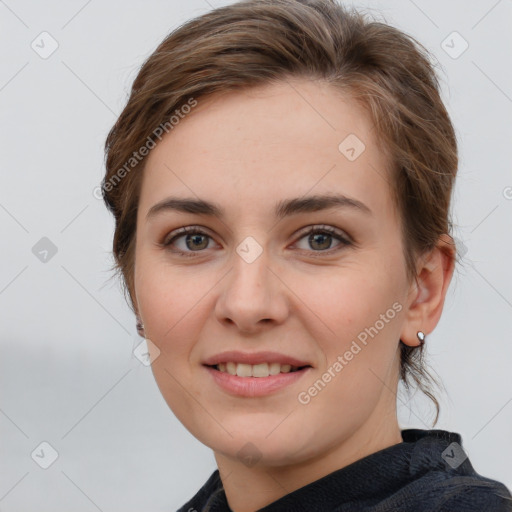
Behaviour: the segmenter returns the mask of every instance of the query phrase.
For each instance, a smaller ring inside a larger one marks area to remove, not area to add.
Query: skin
[[[374,140],[373,124],[360,107],[327,84],[299,79],[197,100],[199,105],[152,150],[145,165],[137,219],[135,286],[136,312],[144,324],[145,335],[160,352],[150,346],[153,374],[166,402],[183,425],[201,442],[213,449],[230,508],[236,512],[254,511],[303,486],[372,453],[402,441],[396,413],[396,395],[399,367],[399,339],[411,346],[418,345],[417,330],[429,334],[438,323],[453,270],[453,253],[440,245],[418,261],[418,280],[407,281],[400,226],[386,176],[388,162]],[[232,396],[218,387],[200,361],[225,350],[273,350],[308,361],[313,367],[302,379],[270,396],[254,398]],[[274,217],[274,205],[280,200],[324,193],[339,193],[359,200],[370,208],[371,215],[348,207],[296,214],[279,220]],[[374,325],[397,302],[400,310],[307,404],[300,403],[297,397],[323,375],[364,329]],[[225,218],[167,210],[147,220],[148,209],[169,196],[215,201],[225,210]],[[182,226],[200,226],[207,236],[187,245],[186,235],[174,241],[173,248],[193,255],[183,256],[159,245]],[[345,246],[334,237],[312,242],[301,230],[308,226],[330,226],[353,242]],[[340,143],[353,132],[367,147],[355,161],[350,161],[337,149]],[[235,250],[248,235],[261,245],[262,254],[249,264]],[[237,453],[249,442],[256,465],[246,464]]]

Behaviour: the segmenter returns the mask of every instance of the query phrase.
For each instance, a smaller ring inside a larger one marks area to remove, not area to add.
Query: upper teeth
[[[270,375],[276,375],[280,373],[286,373],[297,370],[299,368],[288,364],[272,363],[263,363],[254,365],[231,362],[226,363],[219,363],[216,367],[219,371],[224,372],[241,377],[267,377]]]

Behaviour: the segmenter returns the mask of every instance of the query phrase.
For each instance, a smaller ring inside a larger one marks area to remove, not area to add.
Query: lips
[[[283,354],[268,351],[251,353],[238,351],[226,351],[207,358],[201,363],[207,366],[215,366],[220,363],[225,363],[232,362],[253,365],[264,363],[278,363],[282,365],[289,365],[293,367],[307,367],[312,365],[307,361]]]
[[[204,365],[205,369],[212,380],[211,381],[217,388],[232,396],[246,398],[250,398],[263,397],[277,393],[289,387],[296,386],[298,382],[313,371],[312,367],[308,366],[294,372],[280,373],[273,375],[256,377],[252,376],[239,376],[220,371],[210,366]]]

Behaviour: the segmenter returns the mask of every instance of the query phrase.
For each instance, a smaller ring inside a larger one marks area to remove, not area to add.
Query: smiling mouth
[[[240,377],[255,377],[259,378],[272,376],[282,373],[293,373],[310,367],[312,366],[308,365],[298,367],[287,364],[273,363],[262,363],[253,365],[241,363],[229,362],[212,365],[205,365],[220,372]]]

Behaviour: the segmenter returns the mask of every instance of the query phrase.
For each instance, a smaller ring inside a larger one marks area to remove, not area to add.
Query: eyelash
[[[328,250],[310,251],[315,257],[318,256],[329,255],[348,246],[353,245],[353,243],[342,235],[334,228],[327,226],[314,226],[306,231],[301,232],[297,241],[309,235],[320,233],[329,235],[341,242],[339,246]],[[196,257],[195,253],[199,253],[203,252],[202,250],[196,251],[183,251],[169,248],[178,239],[186,235],[192,235],[197,234],[212,238],[209,234],[196,227],[188,226],[179,229],[169,240],[163,239],[165,240],[158,245],[176,254],[187,257]]]

